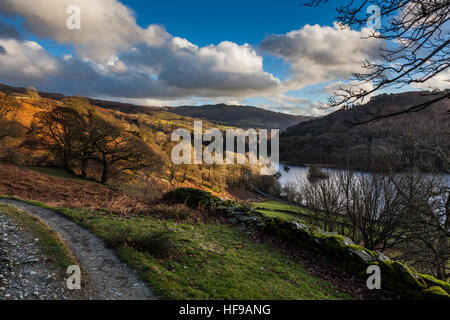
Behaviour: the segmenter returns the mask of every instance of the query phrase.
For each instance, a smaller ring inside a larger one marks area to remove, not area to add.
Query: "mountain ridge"
[[[393,94],[383,94],[373,98],[366,104],[347,110],[341,109],[323,117],[310,120],[291,127],[280,135],[280,156],[282,161],[292,165],[317,164],[341,167],[349,165],[356,169],[373,169],[373,162],[377,155],[381,155],[382,149],[391,146],[404,148],[410,144],[414,146],[424,159],[434,158],[430,149],[432,130],[440,137],[448,137],[448,133],[445,129],[449,124],[448,110],[450,110],[450,103],[449,99],[442,100],[425,109],[418,112],[403,114],[363,124],[354,125],[370,119],[375,114],[385,115],[401,111],[435,98],[435,93],[423,91],[415,91]],[[439,168],[443,164],[438,164]]]
[[[87,97],[79,96],[88,100],[90,104],[106,109],[117,111],[127,114],[140,114],[138,113],[151,114],[160,111],[167,112],[179,116],[206,120],[212,123],[225,126],[247,128],[276,128],[282,131],[295,124],[311,119],[311,117],[298,116],[275,112],[252,106],[236,106],[221,104],[215,105],[193,106],[165,107],[148,106],[121,102]],[[33,89],[0,84],[0,92],[19,94],[26,94]],[[65,98],[71,96],[58,93],[45,92],[35,90],[41,98],[50,99],[57,101],[61,101]]]
[[[252,106],[245,106],[221,104],[214,105],[192,106],[166,107],[162,108],[164,111],[188,117],[203,119],[223,125],[234,126],[244,128],[253,128],[276,129],[283,131],[292,126],[312,118],[310,117],[286,114],[287,113],[276,112]]]

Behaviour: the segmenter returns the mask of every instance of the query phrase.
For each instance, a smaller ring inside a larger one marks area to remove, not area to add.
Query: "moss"
[[[216,206],[217,204],[222,202],[219,198],[215,196],[208,192],[199,189],[189,188],[178,188],[174,190],[165,194],[164,199],[167,200],[173,201],[177,203],[186,203],[187,206],[191,208],[196,209],[201,206],[206,208],[210,209]]]
[[[397,261],[381,261],[379,264],[382,271],[383,279],[386,288],[399,292],[407,293],[410,295],[415,291],[419,291],[428,288],[424,280],[416,271],[405,265]]]
[[[295,231],[291,228],[290,227],[286,220],[276,217],[269,217],[265,219],[264,220],[262,229],[264,231],[287,240],[293,240],[297,239]]]
[[[422,290],[422,291],[424,298],[434,300],[446,300],[450,299],[450,295],[444,290],[439,286],[433,286],[429,288]]]
[[[450,285],[449,283],[438,279],[432,276],[424,274],[419,274],[424,280],[427,284],[427,285],[432,287],[434,286],[438,286],[445,290],[448,294],[450,291]]]

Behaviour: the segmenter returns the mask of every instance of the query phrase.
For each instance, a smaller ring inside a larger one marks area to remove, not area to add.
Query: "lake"
[[[310,167],[291,166],[287,166],[291,169],[288,171],[284,170],[285,166],[286,165],[280,164],[280,170],[281,176],[279,179],[281,186],[285,186],[286,184],[291,183],[298,184],[299,180],[302,183],[307,182],[307,175]],[[325,171],[330,173],[335,172],[342,172],[346,171],[345,169],[327,168],[321,168]],[[442,174],[448,187],[450,187],[450,174]],[[364,174],[361,172],[357,172],[357,174]],[[369,173],[364,173],[367,174]]]

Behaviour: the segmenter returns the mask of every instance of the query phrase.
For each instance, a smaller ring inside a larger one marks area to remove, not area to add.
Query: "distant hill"
[[[317,164],[332,166],[351,166],[358,169],[369,169],[375,166],[381,155],[394,147],[406,154],[413,148],[417,153],[421,160],[434,162],[438,161],[430,145],[434,143],[429,139],[440,139],[444,144],[444,150],[450,150],[450,138],[449,134],[450,120],[448,113],[450,106],[449,98],[416,113],[412,113],[355,126],[349,126],[348,123],[358,123],[368,118],[368,112],[375,114],[388,114],[406,109],[437,97],[429,92],[407,92],[399,94],[381,95],[372,99],[369,103],[349,110],[339,110],[324,117],[304,122],[289,128],[281,135],[280,146],[281,161],[292,165]],[[428,135],[428,142],[424,141],[424,135]],[[401,160],[406,164],[407,159]],[[443,166],[442,162],[436,165]]]
[[[87,98],[91,104],[107,109],[121,112],[127,114],[134,114],[143,113],[150,114],[153,112],[158,111],[157,107],[144,106],[126,103],[117,102],[97,99]],[[15,87],[0,84],[0,92],[19,94],[26,95],[29,93],[29,89],[25,88]],[[38,93],[41,98],[48,99],[55,101],[62,101],[66,96],[58,93],[38,92]]]
[[[162,108],[110,101],[81,97],[87,99],[91,107],[101,113],[115,118],[125,125],[134,125],[166,134],[170,134],[177,128],[182,128],[193,129],[194,118],[186,117],[167,112]],[[30,126],[34,114],[41,111],[48,111],[55,107],[63,106],[65,99],[71,97],[58,93],[52,93],[37,91],[32,88],[26,88],[16,87],[0,84],[0,97],[3,93],[7,93],[17,97],[21,101],[22,105],[16,119],[26,127]],[[218,125],[205,121],[204,128],[216,127]]]
[[[251,106],[234,106],[222,104],[217,105],[195,106],[167,107],[156,107],[146,106],[103,100],[88,98],[90,104],[106,109],[120,112],[126,114],[143,114],[154,115],[162,112],[184,117],[202,119],[217,125],[245,128],[278,128],[282,131],[301,122],[313,119],[310,117],[298,116],[275,112]],[[25,95],[29,94],[29,89],[16,87],[0,84],[0,92],[19,94]],[[40,97],[54,101],[62,101],[66,96],[62,94],[56,93],[38,92]]]
[[[193,106],[169,107],[163,109],[166,111],[179,115],[207,120],[211,122],[220,124],[226,126],[245,128],[274,128],[282,130],[312,118],[308,117],[298,116],[275,112],[251,106],[239,106],[233,105],[219,104],[217,105]]]

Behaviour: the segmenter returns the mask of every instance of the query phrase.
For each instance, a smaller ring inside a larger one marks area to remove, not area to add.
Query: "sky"
[[[176,0],[155,1],[133,0],[0,0],[0,83],[26,87],[33,86],[39,90],[86,96],[156,106],[195,105],[220,103],[253,105],[276,111],[304,115],[321,115],[330,111],[322,109],[327,97],[339,87],[351,85],[350,73],[361,71],[364,59],[373,60],[377,58],[383,45],[379,39],[361,39],[367,30],[343,30],[335,24],[335,2],[316,8],[300,7],[301,0],[256,1]],[[68,28],[68,19],[72,24],[77,21],[79,16],[80,28]],[[66,11],[75,4],[81,11]],[[372,84],[363,85],[369,88]]]

